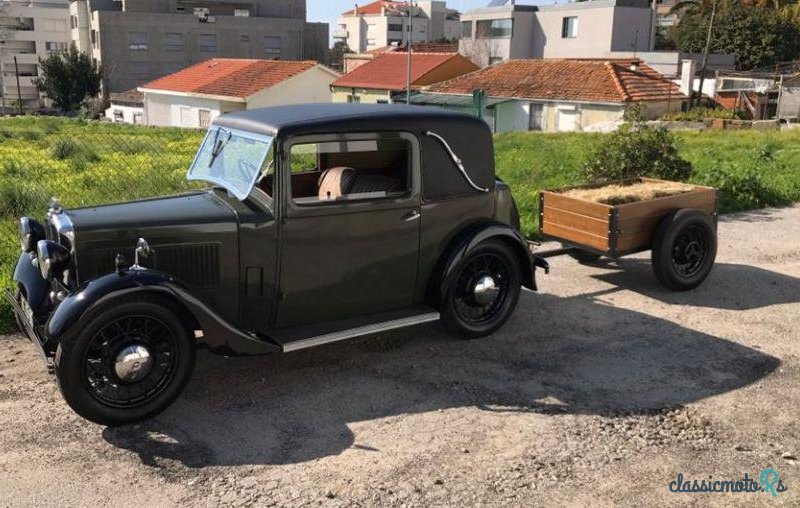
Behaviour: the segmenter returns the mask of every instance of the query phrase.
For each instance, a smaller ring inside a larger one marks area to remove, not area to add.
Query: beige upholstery
[[[353,183],[355,170],[349,167],[335,167],[327,170],[322,173],[319,180],[319,191],[318,196],[320,200],[327,200],[338,199],[343,195],[349,193],[349,190]]]

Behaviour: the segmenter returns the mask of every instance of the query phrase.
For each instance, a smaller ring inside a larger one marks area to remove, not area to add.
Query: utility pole
[[[651,16],[651,28],[649,44],[649,51],[655,51],[655,46],[657,35],[658,10],[657,4],[658,0],[652,0],[651,7],[652,11]]]
[[[413,4],[410,0],[406,2],[408,15],[407,38],[407,66],[406,89],[406,104],[410,106],[412,77],[412,59],[413,23],[412,8]]]
[[[16,82],[17,89],[18,103],[18,110],[20,115],[23,115],[23,110],[20,83],[18,67],[17,58],[15,54],[14,58],[14,62]]]
[[[710,17],[708,30],[706,43],[703,51],[700,75],[698,103],[702,98],[705,75],[712,36],[713,29],[716,15],[717,5],[717,0],[714,0],[712,4],[712,11]],[[694,105],[694,101],[690,101],[690,104]]]
[[[5,46],[6,42],[5,39],[0,40],[0,95],[2,95],[2,104],[1,106],[2,116],[6,116],[6,108],[5,85]]]

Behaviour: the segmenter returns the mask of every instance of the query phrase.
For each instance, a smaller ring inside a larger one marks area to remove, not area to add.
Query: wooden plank
[[[603,251],[607,251],[609,247],[608,237],[595,235],[587,232],[552,223],[545,221],[542,225],[542,230],[544,234],[571,242],[577,245],[584,245],[598,249]]]
[[[590,233],[599,236],[607,236],[609,229],[608,218],[602,219],[579,214],[572,211],[548,206],[546,205],[543,211],[544,215],[544,221],[555,224]]]
[[[550,207],[571,211],[571,212],[599,219],[607,219],[611,209],[609,205],[580,200],[555,193],[547,191],[542,191],[545,208]]]
[[[618,250],[621,252],[649,248],[654,232],[660,222],[669,212],[640,217],[630,218],[619,222],[618,227]],[[712,203],[699,207],[693,207],[710,214],[715,213],[715,205]]]
[[[695,191],[643,201],[623,204],[617,206],[620,221],[622,221],[633,218],[664,214],[680,209],[687,208],[705,208],[709,205],[713,208],[715,201],[715,190],[703,188]]]

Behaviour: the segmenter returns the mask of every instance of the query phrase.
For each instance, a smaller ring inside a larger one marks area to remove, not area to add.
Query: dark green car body
[[[22,231],[29,241],[28,251],[22,253],[14,276],[20,293],[14,302],[19,320],[47,359],[53,356],[60,340],[80,331],[83,316],[93,307],[123,295],[152,292],[173,298],[185,313],[183,317],[210,348],[229,355],[289,351],[310,338],[331,337],[343,330],[364,329],[385,322],[415,324],[414,316],[435,314],[452,268],[478,244],[491,238],[506,243],[519,259],[523,285],[535,290],[533,258],[519,230],[519,218],[509,188],[495,178],[492,136],[484,121],[435,109],[394,106],[303,105],[233,113],[214,120],[215,127],[270,136],[275,169],[242,200],[220,187],[169,197],[64,211],[54,203],[40,233],[32,225]],[[346,143],[356,140],[388,138],[404,139],[410,147],[407,192],[378,199],[334,200],[307,207],[291,199],[293,177],[288,168],[292,145],[299,143]],[[41,274],[42,253],[29,245],[36,240],[44,241],[45,256],[52,254],[55,271],[47,280]],[[145,239],[150,253],[133,266],[138,239]]]

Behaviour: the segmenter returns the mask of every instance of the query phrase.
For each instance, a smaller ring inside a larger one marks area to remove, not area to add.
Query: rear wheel
[[[105,425],[120,425],[137,422],[159,413],[172,403],[181,392],[190,377],[195,357],[194,345],[187,328],[178,316],[177,310],[170,301],[148,296],[116,303],[96,310],[77,336],[60,344],[56,353],[55,370],[58,385],[67,403],[84,418]]]
[[[487,241],[476,248],[457,266],[449,283],[442,306],[442,323],[453,333],[466,338],[477,338],[489,335],[501,327],[513,313],[519,297],[521,286],[520,265],[515,255],[508,246],[499,241]]]
[[[655,232],[652,244],[652,268],[658,280],[666,287],[675,291],[686,291],[698,287],[707,277],[713,267],[717,250],[717,241],[716,228],[712,219],[708,214],[698,210],[681,210],[664,217]]]

